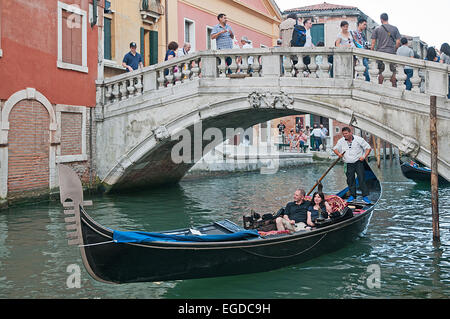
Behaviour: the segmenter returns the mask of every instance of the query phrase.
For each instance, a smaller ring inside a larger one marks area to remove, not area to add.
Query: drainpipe
[[[98,0],[93,0],[93,18],[91,24],[91,28],[93,28],[93,26],[97,24],[97,12]]]
[[[90,116],[89,135],[89,150],[90,152],[89,157],[90,161],[89,170],[89,187],[90,191],[92,191],[92,187],[93,181],[92,182],[93,174],[93,135],[92,137],[93,131],[93,109],[94,108],[90,107]]]

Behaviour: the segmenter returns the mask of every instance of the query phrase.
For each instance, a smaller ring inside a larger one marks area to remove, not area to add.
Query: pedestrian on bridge
[[[441,54],[440,59],[440,63],[449,64],[450,64],[450,45],[447,43],[443,43],[440,50]],[[448,99],[450,99],[450,74],[449,77],[449,88]]]
[[[130,52],[127,53],[124,57],[122,64],[123,67],[126,68],[127,72],[130,72],[139,68],[143,68],[143,61],[142,57],[136,50],[137,46],[135,42],[131,42],[130,45]]]
[[[403,37],[401,40],[401,45],[402,46],[397,49],[397,55],[407,57],[414,58],[414,53],[412,49],[408,46],[408,42],[407,38]],[[404,73],[405,73],[407,77],[405,81],[406,90],[407,90],[411,91],[412,87],[412,84],[410,80],[412,78],[413,74],[413,68],[409,66],[405,66],[404,69]]]
[[[218,50],[229,49],[233,49],[233,44],[234,34],[231,27],[228,23],[227,16],[221,12],[217,17],[219,23],[213,27],[211,34],[211,39],[216,41],[216,46]],[[226,57],[225,61],[227,66],[231,65],[232,61],[231,57]],[[228,71],[231,73],[231,70]]]
[[[381,52],[395,54],[401,43],[400,42],[401,36],[398,28],[390,24],[389,23],[389,18],[387,13],[383,13],[380,17],[381,22],[381,26],[376,28],[372,35],[372,41],[371,50],[375,50]],[[378,61],[379,75],[379,84],[383,84],[384,78],[382,74],[385,69],[385,65],[382,61]],[[391,78],[391,81],[394,87],[396,87],[396,67],[394,63],[390,63],[390,69],[393,74]]]

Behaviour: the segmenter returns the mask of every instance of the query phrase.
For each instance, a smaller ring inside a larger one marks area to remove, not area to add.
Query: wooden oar
[[[331,170],[341,159],[341,157],[339,157],[328,169],[323,175],[316,183],[312,189],[311,189],[307,195],[308,197],[314,190],[321,182],[327,175]],[[342,154],[343,155],[345,154],[345,150]]]

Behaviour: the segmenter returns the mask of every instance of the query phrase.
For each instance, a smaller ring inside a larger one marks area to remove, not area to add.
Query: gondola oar
[[[309,192],[307,195],[307,196],[311,196],[310,195],[318,185],[320,185],[322,180],[324,179],[331,170],[341,159],[341,157],[339,157],[328,169],[323,175],[316,183],[313,187]],[[343,155],[345,154],[345,150],[342,154]]]

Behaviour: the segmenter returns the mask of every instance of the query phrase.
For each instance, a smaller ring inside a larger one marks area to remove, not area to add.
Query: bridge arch
[[[201,156],[195,156],[194,152],[199,143],[198,138],[194,141],[195,134],[200,135],[201,145],[201,155],[206,146],[214,147],[230,137],[226,134],[227,129],[247,128],[263,122],[282,117],[294,115],[311,114],[325,117],[355,126],[363,125],[365,131],[380,137],[400,148],[407,137],[385,127],[372,119],[357,116],[348,109],[335,104],[323,102],[315,99],[304,97],[291,97],[288,105],[282,105],[268,106],[264,104],[258,106],[252,105],[251,96],[242,96],[209,103],[202,108],[184,115],[162,126],[156,127],[142,141],[121,157],[104,178],[102,182],[112,189],[118,189],[178,182],[197,161],[201,159]],[[179,163],[174,163],[172,156],[173,147],[181,141],[175,138],[185,131],[189,132],[193,140],[190,148],[192,152],[192,161]],[[222,132],[222,139],[213,141],[214,145],[210,145],[212,141],[203,139],[204,133],[210,128],[216,128]],[[272,93],[272,96],[286,96],[282,92]],[[200,128],[201,132],[196,132],[196,127]]]

